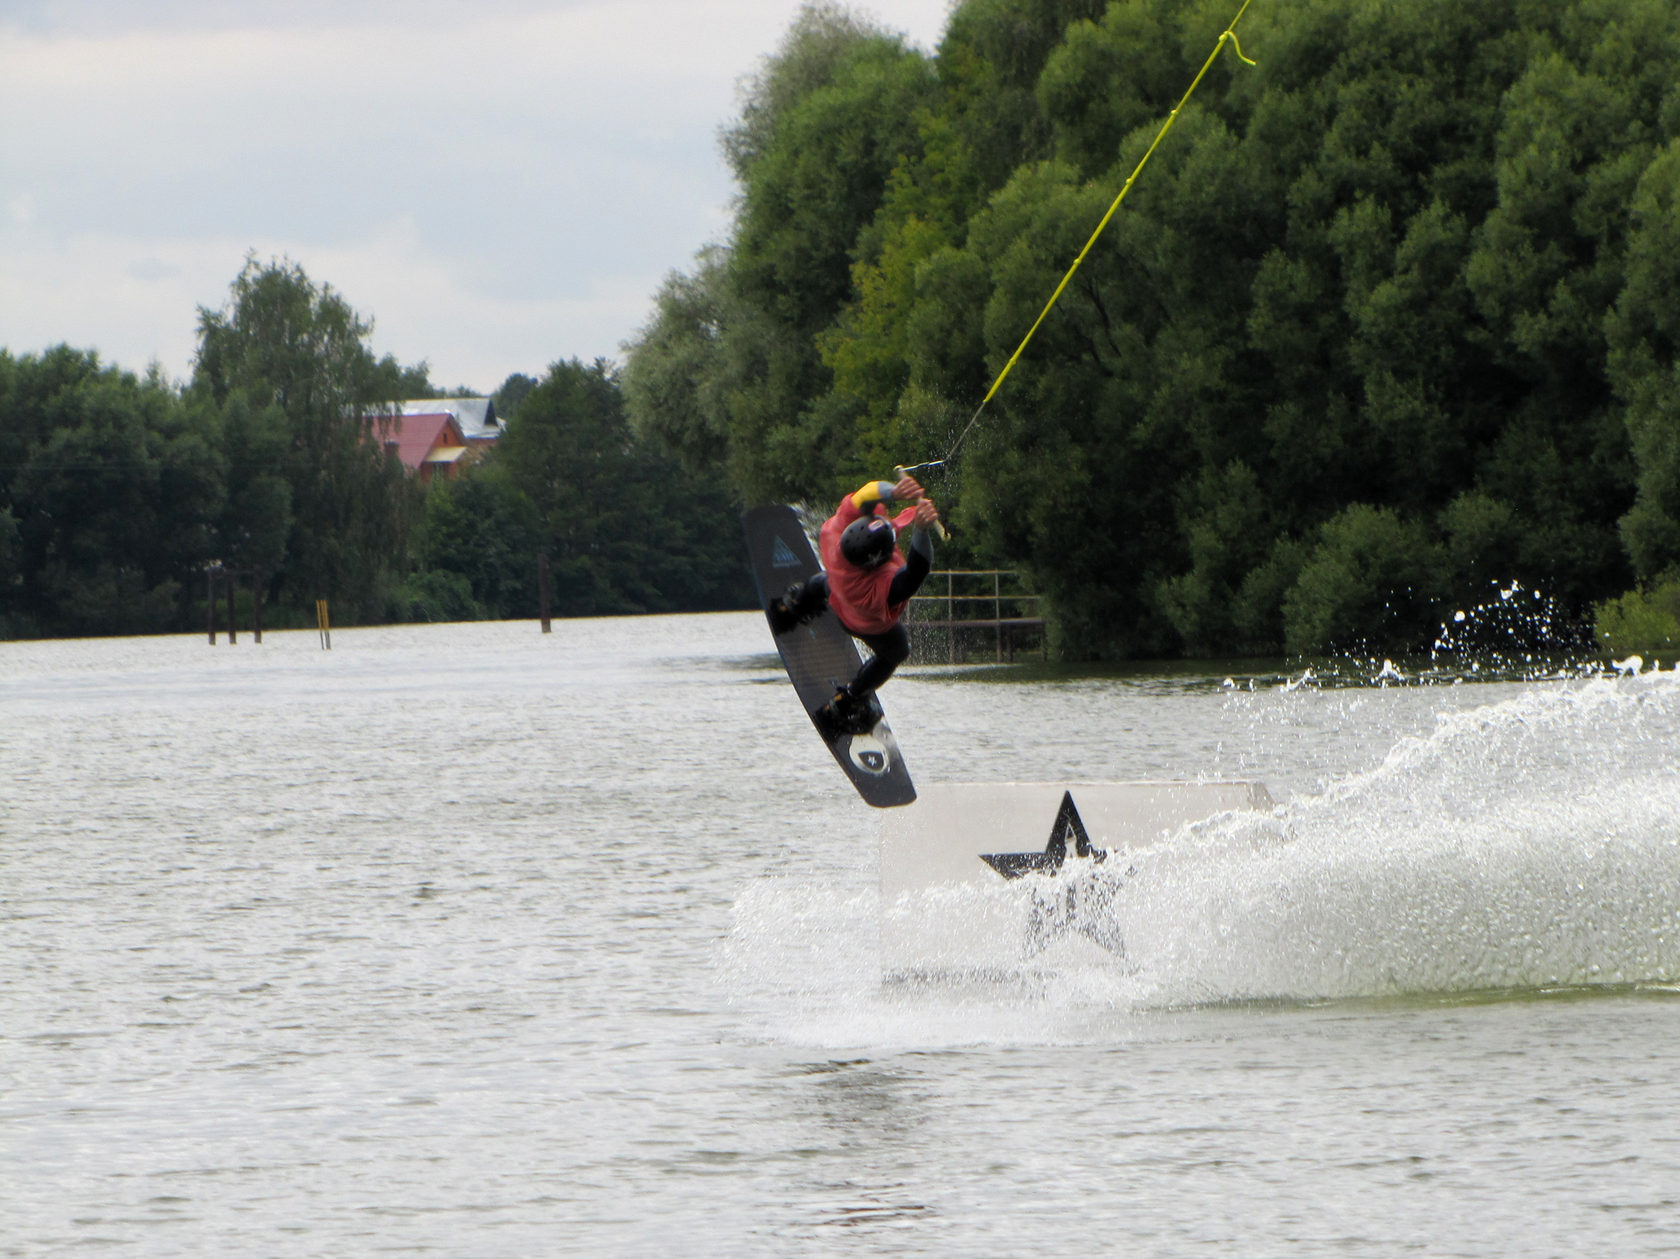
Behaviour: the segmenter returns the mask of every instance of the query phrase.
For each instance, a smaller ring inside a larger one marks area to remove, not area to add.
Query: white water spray
[[[1427,736],[1402,739],[1377,766],[1266,812],[1221,815],[1128,856],[1126,875],[1101,867],[1082,877],[1108,883],[1081,901],[1107,917],[1084,926],[1123,941],[1123,952],[1023,950],[1020,939],[998,940],[997,973],[1015,970],[1031,979],[994,985],[979,1001],[971,984],[961,999],[987,1039],[1013,1008],[1023,1035],[1043,1034],[1045,1004],[1071,1015],[1096,1007],[1131,1010],[1241,1001],[1302,1001],[1680,982],[1680,674],[1670,672],[1541,687],[1484,707],[1445,713]],[[765,884],[740,900],[732,942],[737,976],[808,1026],[840,1027],[911,1018],[911,1010],[961,1022],[949,993],[885,984],[865,920],[879,909],[868,892]],[[790,958],[811,963],[795,975]]]
[[[1651,676],[1532,692],[1492,706],[1443,716],[1432,735],[1401,741],[1378,766],[1263,816],[1231,815],[1193,827],[1134,860],[1138,870],[1116,899],[1137,999],[1151,1004],[1279,998],[1299,1000],[1603,984],[1660,983],[1680,979],[1680,676]]]

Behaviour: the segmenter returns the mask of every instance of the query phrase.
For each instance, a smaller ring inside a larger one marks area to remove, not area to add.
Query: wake
[[[1175,1004],[1271,998],[1313,999],[1673,981],[1680,971],[1680,676],[1665,674],[1528,692],[1492,706],[1442,716],[1431,735],[1401,740],[1377,767],[1260,816],[1230,815],[1193,827],[1133,860],[1139,873],[1116,891],[1114,909],[1126,938],[1126,961],[1142,1000]]]
[[[781,1022],[825,1041],[903,1025],[911,1010],[952,1020],[956,1038],[1044,1035],[1043,1008],[1145,1010],[1252,1001],[1289,1002],[1675,983],[1680,970],[1680,673],[1648,674],[1535,689],[1484,707],[1444,714],[1429,734],[1400,740],[1377,765],[1266,811],[1221,814],[1080,876],[1053,899],[1068,908],[1046,933],[1045,894],[1030,878],[958,895],[1014,899],[1023,929],[999,933],[985,965],[959,974],[888,975],[880,964],[879,923],[883,910],[915,913],[915,904],[886,907],[867,883],[842,889],[790,880],[760,880],[739,897],[723,963],[739,1000],[778,1008]]]

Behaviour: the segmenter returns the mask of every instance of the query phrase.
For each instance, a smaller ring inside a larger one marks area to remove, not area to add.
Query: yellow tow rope
[[[939,463],[949,463],[985,408],[1000,387],[1127,195],[1136,179],[1166,135],[1228,40],[1240,61],[1252,66],[1258,64],[1242,54],[1234,28],[1252,0],[1243,0],[1242,6],[1223,33],[1176,107],[1172,110],[1116,197],[1075,259],[1019,345],[1004,366],[946,457]]]

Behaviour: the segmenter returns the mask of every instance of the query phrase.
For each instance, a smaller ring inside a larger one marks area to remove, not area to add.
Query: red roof
[[[385,439],[387,448],[393,450],[404,465],[412,471],[417,471],[435,449],[465,446],[465,442],[458,424],[452,416],[446,413],[396,416],[391,420]]]

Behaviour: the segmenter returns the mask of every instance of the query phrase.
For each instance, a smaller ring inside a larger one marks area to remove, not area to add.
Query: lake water
[[[444,1255],[1651,1254],[1680,1250],[1680,673],[1565,682],[1321,689],[1191,671],[1081,679],[910,669],[884,693],[913,776],[924,782],[1215,777],[1263,781],[1278,808],[1188,830],[1145,857],[1120,909],[1128,956],[1022,980],[895,982],[879,966],[876,829],[798,711],[756,616],[702,617],[420,627],[267,636],[212,648],[198,637],[0,645],[0,1254]]]

